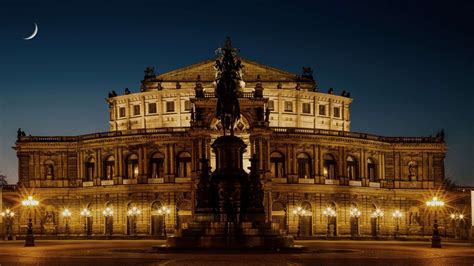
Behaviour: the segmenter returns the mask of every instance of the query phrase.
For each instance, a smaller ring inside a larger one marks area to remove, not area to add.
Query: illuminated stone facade
[[[444,187],[444,161],[446,149],[442,133],[435,137],[386,137],[350,132],[350,94],[337,95],[331,90],[326,93],[320,90],[310,70],[306,69],[304,75],[297,75],[243,59],[244,69],[240,102],[242,118],[236,127],[236,135],[242,138],[247,145],[244,165],[249,166],[248,159],[252,153],[257,156],[265,193],[266,219],[285,232],[302,236],[349,236],[392,237],[396,235],[397,221],[391,213],[399,209],[403,216],[398,220],[399,236],[430,236],[435,213],[426,207],[425,201],[435,194],[449,203],[445,209],[437,211],[443,233],[454,237],[456,227],[459,235],[468,236],[468,220],[457,226],[449,218],[450,213],[457,212],[469,217],[469,194],[464,191],[447,191]],[[66,207],[73,212],[68,220],[69,234],[74,235],[89,234],[96,237],[109,233],[117,236],[133,234],[131,218],[126,213],[134,205],[142,211],[137,218],[137,235],[159,236],[180,229],[193,219],[196,187],[199,174],[201,158],[210,158],[213,167],[215,157],[209,145],[221,134],[220,125],[214,117],[216,101],[213,91],[215,75],[214,60],[204,62],[159,75],[148,68],[139,92],[131,92],[127,89],[124,96],[111,92],[108,99],[111,131],[78,136],[48,137],[20,135],[15,147],[19,163],[19,187],[3,192],[4,206],[12,208],[18,213],[13,226],[15,234],[25,234],[27,212],[18,205],[19,199],[32,193],[41,203],[33,212],[35,233],[45,235],[66,234],[66,218],[60,214]],[[108,206],[114,211],[111,218],[104,217],[103,212]],[[170,213],[162,216],[158,209],[163,206],[169,207]],[[85,208],[91,211],[91,217],[85,218],[79,214]],[[384,212],[383,217],[372,217],[376,208]],[[327,216],[327,207],[335,211],[335,217]],[[300,206],[306,213],[297,212]]]

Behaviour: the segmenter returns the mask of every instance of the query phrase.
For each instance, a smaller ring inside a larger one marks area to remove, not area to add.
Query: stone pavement
[[[153,250],[152,246],[164,244],[164,241],[149,240],[45,240],[37,242],[37,247],[27,248],[23,247],[23,241],[16,241],[10,242],[0,241],[0,265],[99,265],[103,266],[112,265],[207,265],[343,265],[440,265],[474,265],[474,246],[469,243],[444,243],[443,249],[431,249],[428,242],[367,241],[329,241],[313,240],[299,241],[295,243],[309,247],[305,252],[297,253],[254,251],[234,251],[230,252],[220,251],[195,251],[160,253]]]

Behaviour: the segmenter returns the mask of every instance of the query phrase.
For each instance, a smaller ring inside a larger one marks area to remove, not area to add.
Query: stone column
[[[138,157],[139,169],[139,173],[137,183],[146,183],[144,182],[145,178],[145,174],[146,158],[145,153],[146,147],[141,146],[138,151]]]

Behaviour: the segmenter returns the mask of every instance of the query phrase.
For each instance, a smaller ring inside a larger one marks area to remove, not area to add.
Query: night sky
[[[114,90],[122,94],[125,87],[137,92],[146,66],[155,66],[156,72],[161,73],[211,58],[227,36],[231,36],[235,46],[241,49],[242,57],[299,74],[302,66],[312,66],[321,91],[333,87],[338,94],[343,90],[350,91],[354,101],[351,107],[352,131],[391,136],[429,136],[444,128],[449,149],[446,161],[446,174],[459,184],[474,185],[474,106],[474,19],[474,3],[451,1],[374,1],[370,2],[352,1],[289,1],[285,2],[267,1],[153,1],[128,3],[119,1],[68,1],[0,1],[0,173],[7,175],[10,183],[17,182],[17,161],[13,147],[16,137],[16,129],[21,128],[31,135],[77,135],[108,130],[108,112],[105,100],[109,91]],[[37,37],[28,41],[22,40],[33,32],[35,21],[40,28]]]

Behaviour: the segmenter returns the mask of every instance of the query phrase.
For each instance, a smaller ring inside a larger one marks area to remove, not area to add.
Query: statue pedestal
[[[251,175],[242,170],[242,157],[246,146],[242,140],[234,136],[221,136],[211,145],[216,155],[216,171],[210,176],[208,172],[208,161],[203,158],[203,168],[200,175],[200,181],[198,185],[197,207],[195,213],[195,221],[188,224],[187,228],[178,231],[176,235],[168,237],[165,246],[157,248],[162,249],[210,248],[219,249],[234,249],[251,248],[270,249],[293,248],[293,240],[291,236],[282,235],[278,229],[273,229],[270,223],[265,223],[265,212],[263,206],[263,191],[259,176],[256,158],[252,159]]]
[[[188,224],[188,229],[181,230],[178,235],[167,237],[166,246],[161,247],[161,249],[205,248],[222,249],[260,248],[265,249],[293,248],[293,237],[289,236],[282,236],[278,230],[272,229],[270,224],[264,224],[256,225],[251,222],[243,222],[239,223],[227,222],[196,222]]]

